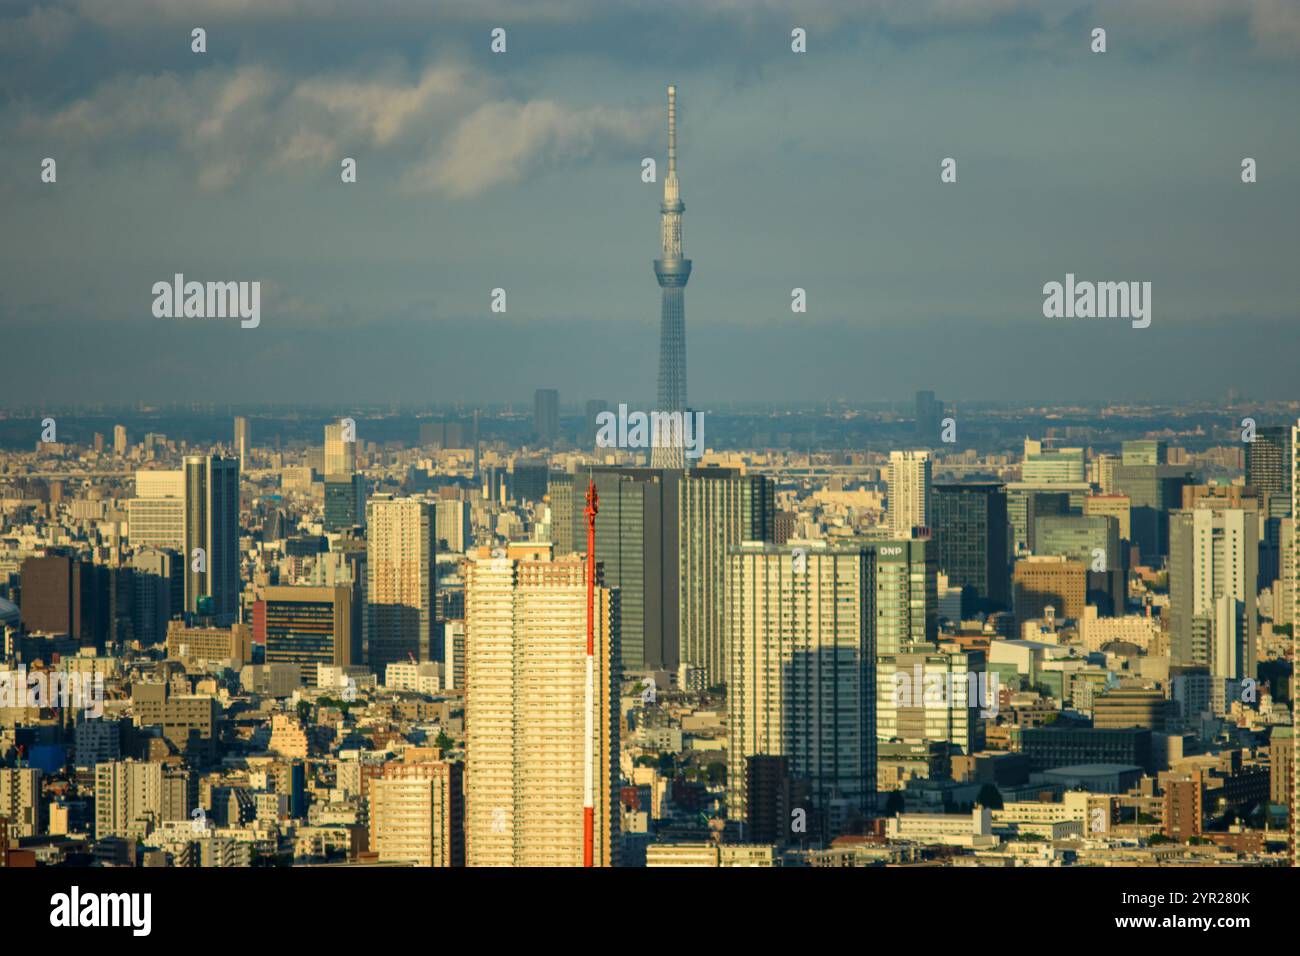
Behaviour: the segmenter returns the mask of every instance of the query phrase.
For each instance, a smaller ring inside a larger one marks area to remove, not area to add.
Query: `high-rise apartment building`
[[[184,552],[185,560],[185,609],[188,613],[214,617],[218,625],[230,624],[237,619],[241,592],[239,541],[240,518],[239,467],[237,459],[217,456],[186,456],[184,460],[185,504]]]
[[[875,658],[874,633],[875,553],[865,549],[796,551],[773,545],[743,545],[730,555],[727,586],[728,817],[740,820],[747,819],[747,758],[757,755],[786,757],[791,775],[806,779],[820,819],[829,820],[838,806],[859,811],[870,805],[876,791]]]
[[[436,523],[434,503],[414,498],[398,498],[381,493],[370,500],[367,511],[367,662],[375,673],[382,675],[389,663],[406,663],[412,655],[420,662],[433,660],[436,577]]]
[[[0,818],[7,818],[9,839],[42,835],[43,819],[41,785],[41,770],[29,767],[0,768]],[[0,853],[5,852],[9,847],[0,844]]]
[[[1208,505],[1171,513],[1169,571],[1171,664],[1205,667],[1213,678],[1237,680],[1256,677],[1256,589],[1259,515],[1253,502],[1242,508],[1218,508]]]
[[[470,516],[470,502],[458,499],[440,499],[435,505],[436,537],[441,546],[451,553],[464,553],[471,543]]]
[[[427,867],[451,867],[465,865],[463,823],[463,765],[443,761],[385,762],[380,776],[369,781],[370,847],[381,863],[407,863]]]
[[[163,820],[163,764],[155,762],[139,762],[130,760],[98,764],[95,768],[95,839],[101,840],[111,837],[132,838],[145,836]]]
[[[931,473],[932,466],[929,451],[893,451],[890,455],[888,470],[888,510],[890,535],[896,539],[905,539],[913,537],[915,530],[929,527],[931,519]]]
[[[983,653],[976,651],[960,651],[950,644],[942,648],[922,644],[911,646],[899,652],[878,654],[876,661],[876,733],[878,741],[937,742],[949,744],[949,754],[970,755],[984,748],[982,713],[994,713],[998,704],[992,697],[995,688],[989,682]]]
[[[126,455],[128,448],[127,429],[122,425],[114,425],[114,452],[118,457],[122,457]]]
[[[466,818],[466,858],[469,866],[578,866],[582,865],[585,776],[587,567],[581,558],[553,560],[547,545],[511,545],[505,557],[492,557],[485,548],[471,558],[467,566],[465,636]],[[617,866],[619,832],[619,593],[599,582],[594,594],[595,704],[590,745],[593,754],[594,860],[600,866]]]

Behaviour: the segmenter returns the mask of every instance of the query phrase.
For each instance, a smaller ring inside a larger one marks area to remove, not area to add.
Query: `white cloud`
[[[549,100],[527,102],[495,102],[483,105],[458,124],[439,153],[417,168],[407,178],[407,185],[440,191],[454,197],[471,197],[495,185],[515,183],[532,170],[545,165],[587,160],[613,152],[622,152],[647,142],[661,120],[657,112],[605,108],[571,109]]]

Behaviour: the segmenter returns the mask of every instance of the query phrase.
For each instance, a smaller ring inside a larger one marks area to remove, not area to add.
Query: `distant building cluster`
[[[0,457],[0,846],[6,866],[583,865],[585,804],[592,806],[595,866],[1124,865],[1287,865],[1296,792],[1290,664],[1297,592],[1293,497],[1297,427],[1263,427],[1243,449],[1141,437],[1065,446],[1056,434],[1015,445],[949,449],[940,439],[882,452],[711,451],[693,468],[659,468],[591,445],[592,401],[566,422],[555,394],[540,393],[532,426],[503,441],[492,419],[417,421],[410,442],[366,440],[366,421],[330,421],[317,441],[282,441],[274,417],[238,416],[230,442],[208,446],[114,427],[113,439]],[[916,429],[929,431],[948,410],[925,392],[916,399]],[[593,642],[590,715],[585,666],[589,572]],[[595,488],[594,568],[588,558],[587,488]]]

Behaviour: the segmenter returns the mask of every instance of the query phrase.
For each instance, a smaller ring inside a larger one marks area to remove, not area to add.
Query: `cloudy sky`
[[[691,404],[738,400],[894,399],[928,387],[951,399],[1205,399],[1235,390],[1259,398],[1293,397],[1300,343],[1300,131],[1300,0],[899,0],[787,3],[758,0],[489,0],[433,4],[423,0],[68,0],[43,4],[0,0],[0,403],[119,401],[528,401],[536,387],[558,387],[566,405],[591,397],[642,403],[655,395],[659,294],[653,275],[661,184],[641,183],[641,158],[665,159],[665,84],[678,83],[685,246],[696,265],[686,295]],[[179,272],[194,280],[260,280],[262,324],[153,318],[151,286]],[[1078,278],[1152,282],[1153,323],[1042,317],[1043,283]],[[807,289],[808,313],[790,312],[791,288]],[[1258,183],[1241,183],[1242,157],[1258,161]],[[342,158],[357,159],[358,183],[340,182]],[[940,183],[942,158],[957,159],[958,182]],[[40,182],[42,158],[57,159],[57,183]],[[1090,52],[1092,28],[1106,28],[1107,53]],[[807,30],[807,53],[790,51],[792,28]],[[495,287],[507,289],[507,313],[489,311]],[[207,53],[191,52],[192,28],[207,30]],[[507,52],[490,52],[492,28],[506,29]]]

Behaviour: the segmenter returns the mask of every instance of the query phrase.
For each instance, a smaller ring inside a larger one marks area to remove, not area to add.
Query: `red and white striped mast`
[[[595,612],[594,602],[595,568],[595,519],[598,512],[598,497],[594,480],[590,480],[586,496],[586,507],[584,511],[587,524],[587,606],[585,672],[584,795],[583,811],[584,839],[584,867],[594,867],[594,734],[595,730],[594,707],[594,634]]]

